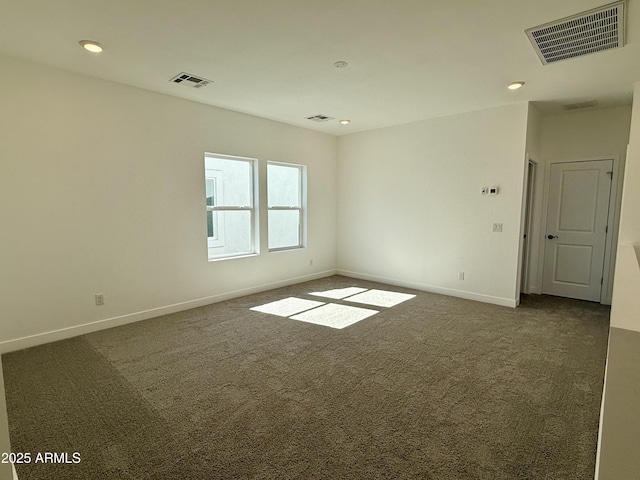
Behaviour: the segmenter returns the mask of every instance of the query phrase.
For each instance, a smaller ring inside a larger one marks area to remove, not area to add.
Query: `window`
[[[268,226],[268,246],[270,251],[297,248],[303,248],[305,237],[305,215],[304,206],[306,202],[305,194],[306,172],[306,166],[268,162],[267,167]]]
[[[257,245],[256,210],[254,205],[255,165],[255,160],[246,158],[232,157],[214,154],[205,154],[205,184],[207,227],[207,237],[208,259],[213,260],[248,255],[257,253]]]

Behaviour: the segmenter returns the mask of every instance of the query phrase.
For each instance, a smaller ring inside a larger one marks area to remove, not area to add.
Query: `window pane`
[[[208,238],[216,238],[217,236],[217,225],[215,225],[213,216],[214,212],[208,210],[207,215],[207,232]],[[215,220],[217,221],[217,217]]]
[[[268,218],[269,226],[268,237],[269,248],[274,249],[292,247],[297,247],[301,245],[300,234],[300,210],[270,210],[268,213]]]
[[[206,178],[206,202],[207,206],[215,206],[216,204],[215,198],[216,192],[216,178]]]
[[[224,234],[224,242],[211,242],[212,238],[210,238],[209,247],[209,257],[213,258],[237,255],[254,253],[252,241],[252,225],[253,221],[251,211],[243,210],[237,211],[224,211],[208,212],[216,215],[207,218],[218,219],[214,224],[212,233],[215,233],[215,224]]]
[[[295,166],[290,166],[274,164],[268,164],[267,168],[268,194],[268,207],[279,206],[283,206],[300,207],[300,187],[300,168]]]
[[[207,228],[208,246],[222,246],[224,238],[224,231],[221,224],[219,212],[211,211],[207,211]]]
[[[215,177],[215,185],[211,188],[215,196],[216,206],[253,206],[252,197],[252,162],[243,160],[233,160],[206,156],[205,159],[205,166],[207,179]],[[207,197],[209,197],[209,191],[207,191]]]

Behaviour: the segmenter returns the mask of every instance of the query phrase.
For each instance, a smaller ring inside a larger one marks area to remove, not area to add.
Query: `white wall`
[[[626,106],[612,108],[585,110],[581,110],[542,118],[542,124],[540,144],[541,153],[547,158],[554,159],[566,159],[573,160],[588,157],[615,154],[624,154],[629,140],[629,132],[631,117],[631,106]]]
[[[540,133],[542,122],[542,117],[538,110],[531,104],[529,104],[527,127],[526,150],[526,159],[533,161],[535,165],[534,172],[530,225],[531,234],[528,236],[529,246],[528,270],[527,274],[528,280],[528,289],[522,284],[520,291],[527,293],[540,293],[537,289],[535,280],[538,274],[538,257],[537,253],[540,248],[540,243],[539,226],[541,222],[542,212],[542,199],[544,194],[543,185],[545,164],[542,156],[540,152]],[[526,192],[528,177],[528,173],[526,169],[523,188],[523,192],[526,196]],[[526,202],[523,202],[523,224],[524,220]]]
[[[614,108],[579,111],[552,116],[542,117],[539,142],[540,162],[537,190],[541,195],[537,196],[536,207],[540,214],[535,220],[534,239],[542,239],[544,235],[546,204],[543,199],[547,187],[546,183],[551,163],[601,158],[612,158],[614,162],[614,169],[621,183],[629,135],[631,115],[631,107],[618,107]],[[530,292],[541,293],[542,285],[542,264],[545,244],[543,240],[532,252],[532,271],[529,279],[531,287]],[[609,304],[613,286],[612,277],[616,258],[606,257],[609,268],[605,270],[604,299]],[[616,228],[620,210],[621,188],[612,191],[615,197],[615,218],[609,224],[612,229],[611,245],[617,245]],[[615,247],[612,251],[615,257]],[[543,178],[545,183],[543,189]]]
[[[613,299],[610,320],[611,330],[604,389],[596,470],[596,480],[603,480],[629,478],[638,478],[640,470],[640,460],[638,456],[638,433],[640,429],[640,376],[638,372],[640,345],[640,297],[640,90],[640,81],[634,86],[634,97],[628,150],[625,170],[616,265],[613,292]]]
[[[521,214],[528,109],[526,102],[503,107],[413,123],[340,137],[338,143],[339,166],[338,265],[340,273],[495,303],[515,306],[520,242]],[[481,196],[482,186],[498,186],[501,192],[496,196]],[[503,222],[503,233],[492,233],[492,222]],[[459,271],[465,271],[465,281],[458,280]]]
[[[304,129],[9,58],[0,57],[6,75],[0,76],[0,163],[0,216],[2,223],[0,262],[1,319],[0,349],[7,350],[84,332],[78,325],[124,316],[108,325],[154,316],[171,310],[163,307],[179,304],[173,310],[206,303],[235,294],[336,272],[336,138]],[[261,248],[260,256],[215,262],[207,262],[204,186],[204,151],[260,158]],[[267,254],[266,160],[303,164],[308,166],[308,249]],[[13,340],[67,328],[73,329],[45,337]],[[100,308],[94,305],[94,293],[104,293],[106,304]]]
[[[4,382],[2,370],[2,365],[0,360],[0,454],[11,451],[10,444],[7,415],[5,395]],[[0,479],[4,480],[8,480],[12,478],[12,465],[0,463]]]
[[[640,332],[640,82],[635,84],[633,109],[630,132],[628,156],[626,162],[618,245],[618,255],[615,275],[611,316],[611,327],[626,329]]]

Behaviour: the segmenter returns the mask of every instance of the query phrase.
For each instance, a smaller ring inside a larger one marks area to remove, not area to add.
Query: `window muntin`
[[[268,227],[268,246],[270,251],[298,248],[302,248],[304,244],[305,213],[304,209],[305,199],[304,187],[306,170],[304,166],[298,165],[268,162],[267,169]]]
[[[207,244],[209,260],[214,260],[256,254],[258,246],[256,222],[257,216],[254,200],[255,196],[255,160],[251,159],[213,154],[205,154],[205,186],[207,225]]]

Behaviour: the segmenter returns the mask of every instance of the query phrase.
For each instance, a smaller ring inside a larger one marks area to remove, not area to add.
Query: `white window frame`
[[[299,195],[298,202],[298,206],[273,206],[269,205],[268,196],[268,177],[267,180],[267,207],[268,211],[290,211],[294,210],[298,211],[299,219],[299,231],[298,235],[299,241],[297,245],[275,248],[269,248],[269,252],[276,252],[283,251],[306,248],[306,233],[307,191],[307,182],[306,165],[269,161],[267,163],[267,178],[268,176],[268,165],[275,165],[284,166],[298,169]],[[268,239],[268,230],[267,237]]]
[[[244,210],[250,212],[251,238],[250,251],[246,252],[225,254],[213,256],[209,253],[211,247],[221,247],[225,245],[224,230],[225,232],[224,222],[218,222],[219,230],[220,233],[217,240],[210,241],[207,233],[207,253],[209,262],[259,255],[259,228],[257,224],[258,218],[258,207],[256,203],[256,198],[258,198],[258,160],[253,158],[234,156],[205,152],[205,182],[215,170],[206,168],[206,158],[213,158],[236,161],[245,162],[250,165],[250,205],[216,205],[212,206],[206,205],[206,193],[205,200],[206,211],[218,212],[231,211],[239,211]],[[217,171],[221,173],[217,178],[221,193],[222,191],[222,178],[223,172]]]

